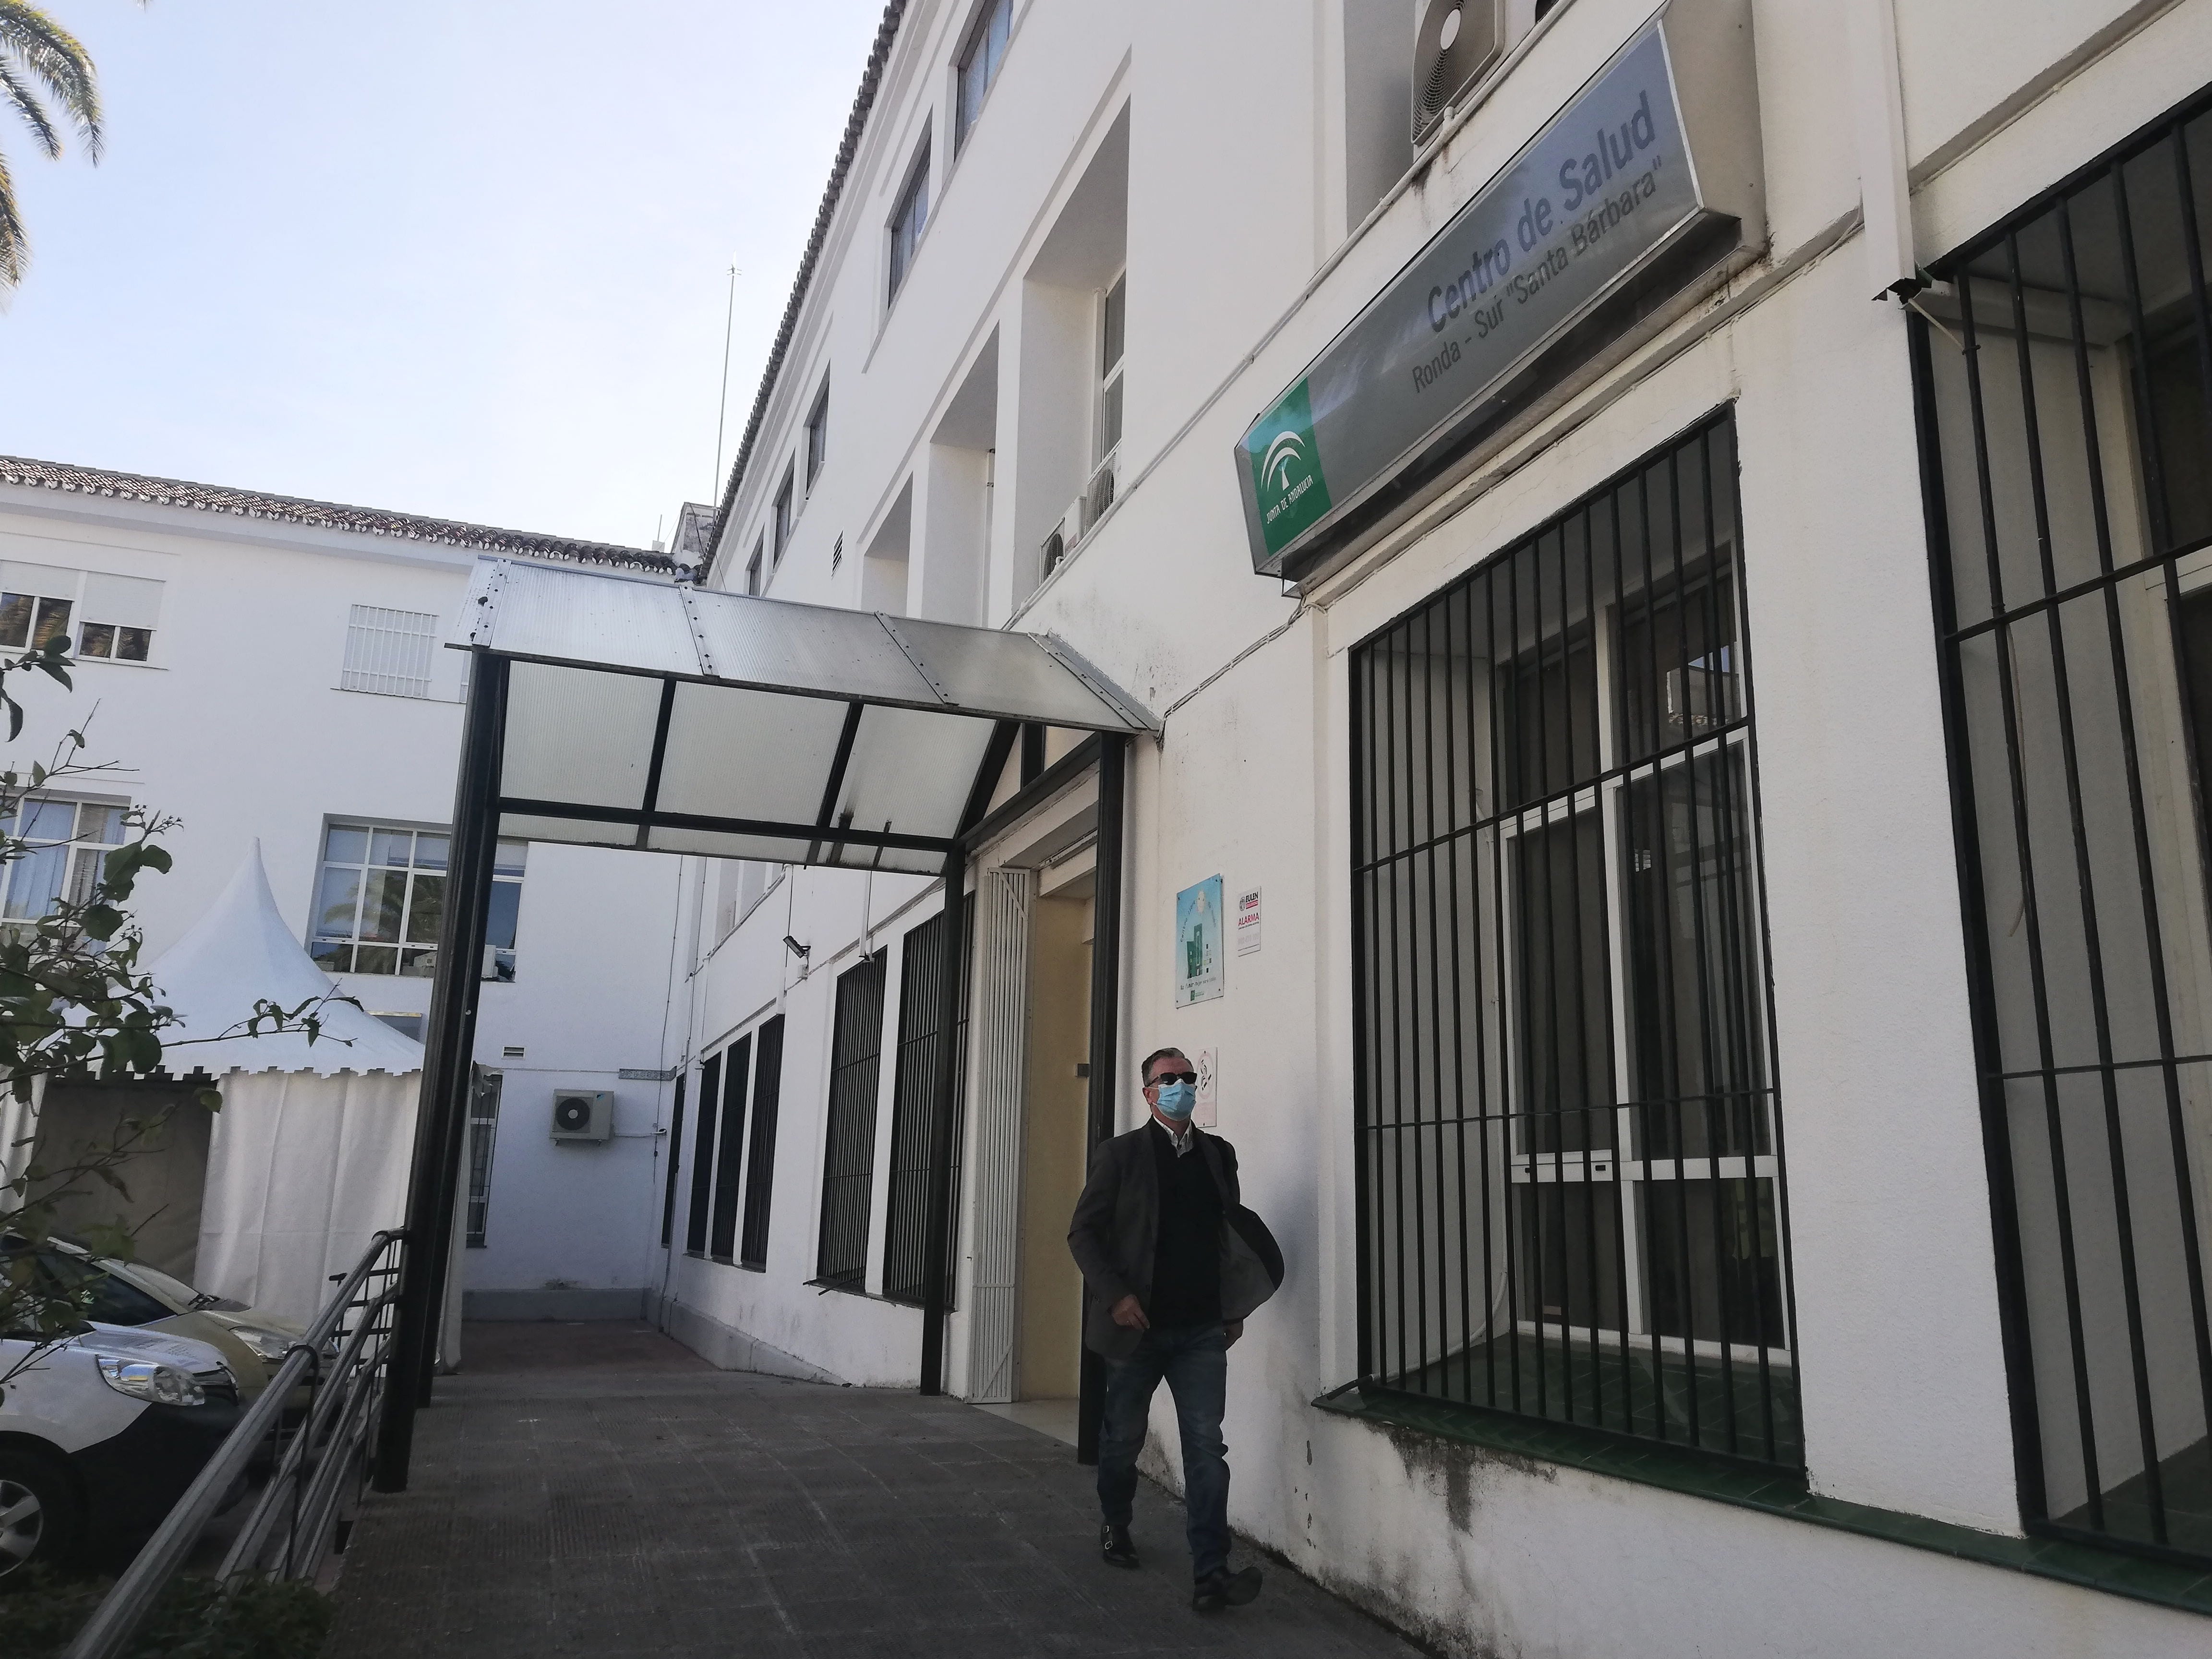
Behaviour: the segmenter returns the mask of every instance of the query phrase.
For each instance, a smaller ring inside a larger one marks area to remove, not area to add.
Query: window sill
[[[1925,1517],[1812,1494],[1801,1476],[1656,1443],[1643,1444],[1576,1427],[1380,1391],[1364,1391],[1353,1382],[1311,1401],[1320,1409],[1380,1426],[1408,1429],[1465,1444],[1486,1447],[1936,1553],[2194,1613],[2212,1614],[2212,1573],[2066,1539],[2002,1536]]]
[[[166,665],[145,661],[97,657],[71,656],[66,659],[66,665],[72,669],[86,666],[112,667],[141,671],[169,672]]]

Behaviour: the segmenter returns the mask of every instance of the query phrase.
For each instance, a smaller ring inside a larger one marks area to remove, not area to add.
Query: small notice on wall
[[[1218,1127],[1218,1050],[1212,1048],[1198,1049],[1194,1064],[1198,1079],[1195,1089],[1196,1101],[1193,1119],[1198,1127],[1211,1130]]]
[[[1182,1006],[1223,996],[1223,880],[1218,874],[1178,893],[1176,906],[1176,1006]]]
[[[1261,890],[1256,887],[1240,893],[1237,904],[1235,926],[1236,953],[1241,956],[1257,953],[1261,948]]]

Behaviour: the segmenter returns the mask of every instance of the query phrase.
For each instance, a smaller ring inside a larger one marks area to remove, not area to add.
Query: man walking
[[[1193,1126],[1196,1075],[1181,1050],[1167,1047],[1147,1056],[1141,1069],[1150,1120],[1100,1148],[1074,1214],[1068,1243],[1091,1291],[1085,1322],[1085,1344],[1109,1362],[1097,1481],[1103,1516],[1100,1544],[1105,1562],[1129,1569],[1139,1564],[1130,1534],[1139,1454],[1146,1440],[1151,1400],[1164,1377],[1176,1407],[1182,1454],[1188,1537],[1194,1577],[1194,1607],[1206,1613],[1250,1602],[1259,1593],[1262,1578],[1256,1567],[1229,1571],[1228,1471],[1221,1429],[1225,1399],[1226,1350],[1243,1333],[1243,1316],[1275,1288],[1251,1249],[1224,1224],[1240,1211],[1236,1157],[1230,1144]]]

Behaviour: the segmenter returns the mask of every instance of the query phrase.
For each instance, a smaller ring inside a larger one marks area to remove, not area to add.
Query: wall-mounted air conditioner
[[[1079,541],[1085,528],[1084,516],[1085,497],[1078,496],[1064,511],[1041,544],[1042,575],[1049,575]]]
[[[1413,73],[1412,134],[1416,148],[1426,143],[1441,126],[1447,112],[1501,55],[1505,33],[1504,0],[1431,0],[1417,22]]]
[[[614,1095],[607,1091],[556,1090],[553,1097],[550,1138],[558,1142],[605,1143],[611,1138]]]
[[[1118,447],[1098,465],[1086,486],[1082,501],[1084,525],[1086,531],[1100,521],[1115,500],[1119,489],[1121,460]]]

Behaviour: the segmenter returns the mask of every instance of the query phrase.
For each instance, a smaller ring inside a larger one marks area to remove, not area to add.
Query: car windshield
[[[106,1262],[102,1265],[155,1296],[186,1309],[210,1304],[221,1298],[200,1291],[179,1279],[143,1262],[118,1263]]]
[[[90,1297],[84,1311],[88,1318],[97,1322],[123,1326],[140,1326],[173,1316],[174,1310],[137,1287],[93,1261],[50,1248],[40,1252],[40,1265],[60,1293]]]

